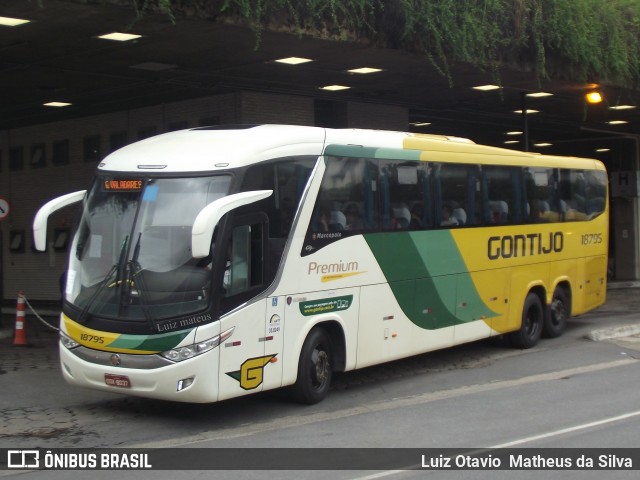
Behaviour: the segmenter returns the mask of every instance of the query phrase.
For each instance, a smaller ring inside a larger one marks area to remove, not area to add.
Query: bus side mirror
[[[270,196],[274,190],[261,190],[257,191],[243,192],[223,197],[211,203],[202,209],[198,214],[193,224],[191,241],[193,258],[203,258],[209,255],[211,246],[212,237],[216,226],[223,215],[241,206],[256,202]]]
[[[64,195],[48,202],[40,208],[35,217],[33,224],[33,231],[35,248],[40,251],[46,251],[46,244],[47,224],[49,216],[54,212],[64,207],[80,201],[85,197],[86,190],[82,190]]]

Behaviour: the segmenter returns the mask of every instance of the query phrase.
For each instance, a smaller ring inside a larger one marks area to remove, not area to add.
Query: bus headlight
[[[235,327],[232,328],[212,338],[200,342],[185,346],[172,349],[161,353],[162,356],[173,362],[178,362],[189,359],[207,352],[215,348],[232,335]]]
[[[80,346],[80,344],[64,333],[60,332],[59,338],[63,346],[70,350],[79,346]]]

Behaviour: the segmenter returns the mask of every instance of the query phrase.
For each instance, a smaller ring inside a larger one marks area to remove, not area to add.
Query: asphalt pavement
[[[610,339],[617,345],[628,342],[618,355],[614,348],[616,363],[637,359],[640,348],[640,289],[630,284],[612,285],[606,304],[576,321],[564,337],[553,341],[570,348],[570,359],[565,355],[567,348],[550,348],[544,344],[528,353],[495,347],[484,342],[408,359],[335,377],[333,389],[340,392],[301,416],[300,406],[284,404],[278,392],[258,398],[244,397],[225,404],[197,406],[133,399],[114,393],[69,388],[63,381],[59,366],[57,312],[47,310],[43,323],[27,308],[26,345],[15,345],[13,329],[5,327],[15,320],[15,312],[4,312],[0,349],[0,448],[57,448],[75,446],[93,447],[142,445],[158,439],[186,439],[184,443],[207,432],[252,443],[254,436],[246,436],[246,430],[255,428],[266,440],[274,424],[283,432],[293,427],[308,429],[302,438],[324,441],[328,438],[314,433],[323,422],[335,419],[339,410],[346,419],[371,409],[371,405],[389,405],[384,412],[390,414],[399,402],[413,402],[425,398],[439,398],[448,392],[471,391],[476,388],[483,392],[511,382],[523,382],[544,375],[574,376],[576,369],[595,368],[611,363],[611,352]],[[433,388],[415,390],[415,380],[427,371]],[[509,358],[510,367],[497,376],[491,362],[499,367],[503,358]],[[548,371],[547,362],[549,360],[559,371]],[[584,348],[590,340],[595,348]],[[537,350],[545,351],[542,355],[535,355]],[[495,428],[504,428],[498,421]],[[585,353],[590,360],[584,364]]]

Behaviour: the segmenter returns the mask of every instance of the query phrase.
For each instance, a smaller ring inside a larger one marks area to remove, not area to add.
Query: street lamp
[[[591,104],[597,104],[602,102],[603,98],[600,92],[598,91],[591,91],[587,93],[586,92],[585,97],[586,101]]]

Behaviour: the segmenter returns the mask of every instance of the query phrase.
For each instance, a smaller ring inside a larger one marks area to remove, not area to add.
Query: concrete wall
[[[381,107],[380,105],[364,103],[349,102],[347,109],[348,126],[355,128],[363,128],[389,130],[406,131],[408,127],[408,112],[407,108],[390,106]]]

